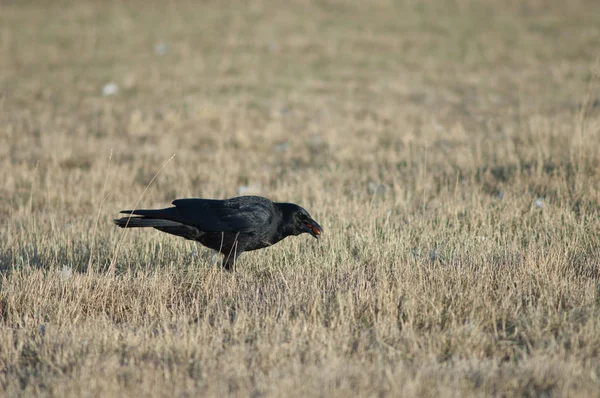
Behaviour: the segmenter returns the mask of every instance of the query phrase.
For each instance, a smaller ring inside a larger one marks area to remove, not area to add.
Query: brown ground
[[[79,1],[74,3],[41,1],[0,2],[0,390],[2,395],[85,396],[326,396],[600,396],[600,221],[599,217],[600,185],[600,15],[596,1],[430,1],[152,2]],[[305,235],[243,256],[234,275],[223,272],[213,264],[209,250],[151,230],[122,233],[110,221],[121,208],[167,206],[175,198],[193,196],[221,198],[235,195],[244,190],[305,206],[326,229],[320,243]],[[103,87],[111,81],[119,86],[116,95],[102,96]]]

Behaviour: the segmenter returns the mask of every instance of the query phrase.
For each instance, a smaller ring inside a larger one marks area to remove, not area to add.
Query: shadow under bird
[[[236,260],[241,253],[271,246],[287,237],[308,233],[317,238],[323,231],[322,227],[313,219],[305,209],[295,204],[274,202],[266,198],[257,196],[242,196],[224,200],[193,198],[175,200],[172,207],[161,209],[124,210],[120,212],[130,216],[115,219],[113,223],[122,228],[151,227],[164,232],[199,242],[210,249],[216,250],[224,255],[222,266],[227,270],[232,271]]]

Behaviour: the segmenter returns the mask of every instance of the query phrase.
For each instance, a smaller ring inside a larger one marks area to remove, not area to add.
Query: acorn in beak
[[[324,233],[322,228],[316,221],[311,218],[311,219],[306,220],[304,223],[308,233],[310,233],[313,237],[318,238],[320,234]]]

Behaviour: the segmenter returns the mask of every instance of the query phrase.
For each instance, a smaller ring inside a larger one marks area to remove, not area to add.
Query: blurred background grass
[[[598,51],[600,47],[600,14],[594,1],[506,1],[464,0],[433,2],[401,1],[184,2],[36,1],[0,3],[0,264],[2,275],[0,295],[0,385],[6,395],[241,395],[266,396],[347,395],[547,395],[590,396],[598,393],[598,260],[599,142]],[[135,205],[154,175],[175,154],[141,198],[140,207],[165,206],[173,199],[186,196],[223,197],[255,193],[305,206],[327,230],[323,240],[289,239],[268,250],[245,254],[235,275],[221,274],[205,248],[149,230],[121,235],[109,221],[120,210]],[[118,273],[104,272],[113,259]]]

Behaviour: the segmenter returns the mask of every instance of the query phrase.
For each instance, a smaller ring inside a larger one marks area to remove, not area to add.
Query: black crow
[[[199,198],[179,199],[172,202],[174,207],[152,210],[124,210],[120,212],[130,215],[113,221],[121,228],[151,227],[164,232],[199,242],[207,247],[218,251],[224,255],[222,266],[231,272],[238,256],[244,252],[268,247],[287,237],[308,233],[316,238],[324,231],[304,208],[292,203],[275,203],[265,197],[251,196],[242,196],[224,200],[204,199]]]

